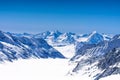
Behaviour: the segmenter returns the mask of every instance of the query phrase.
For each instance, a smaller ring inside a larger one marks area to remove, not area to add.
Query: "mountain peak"
[[[98,31],[93,31],[92,34],[96,34],[97,32]]]
[[[49,32],[52,34],[50,35],[58,35],[58,36],[62,34],[60,31],[57,30]]]
[[[88,40],[88,42],[91,44],[96,44],[104,40],[104,39],[103,35],[100,34],[95,31],[94,31],[89,35]]]
[[[100,35],[101,34],[97,33],[97,31],[93,31],[93,32],[89,34],[92,36],[98,34]]]
[[[120,34],[118,34],[114,36],[113,39],[113,40],[120,39]]]
[[[55,33],[62,33],[58,30],[54,30],[56,31],[52,31]]]

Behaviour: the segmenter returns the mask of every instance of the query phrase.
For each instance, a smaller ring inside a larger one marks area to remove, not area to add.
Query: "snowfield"
[[[60,52],[61,54],[62,52],[62,56],[63,55],[67,58],[72,58],[75,54],[75,45],[74,44],[70,44],[72,45],[68,45],[59,47],[53,47]]]
[[[120,44],[120,35],[117,35],[113,38],[106,35],[100,34],[95,31],[89,34],[77,35],[73,33],[62,33],[57,31],[53,32],[49,32],[49,31],[42,33],[34,35],[30,34],[17,34],[4,32],[0,31],[0,80],[98,80],[96,79],[105,80],[120,80],[120,75],[113,75],[113,70],[114,69],[116,73],[120,73],[119,70],[120,52],[120,48],[119,50]],[[104,77],[106,78],[101,78],[102,76],[101,76],[103,73],[103,76],[109,74],[110,73],[112,73],[110,76]],[[13,62],[6,62],[8,61],[15,61]],[[102,55],[105,54],[104,56]]]
[[[85,76],[79,77],[81,76],[71,76],[66,74],[70,71],[68,70],[70,70],[74,67],[69,65],[68,66],[68,62],[69,60],[67,59],[30,59],[26,60],[22,60],[14,61],[13,63],[9,62],[7,62],[0,64],[0,79],[3,80],[81,80],[79,79],[84,80],[91,80],[91,79]]]
[[[120,74],[116,75],[112,75],[104,78],[99,79],[102,80],[120,80]]]

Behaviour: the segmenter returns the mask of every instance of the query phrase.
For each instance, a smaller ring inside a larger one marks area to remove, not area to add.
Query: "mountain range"
[[[72,62],[77,64],[76,65],[71,72],[73,75],[73,73],[77,73],[82,75],[85,74],[83,75],[88,75],[94,79],[92,80],[98,80],[103,77],[109,76],[115,74],[120,74],[120,35],[115,35],[113,38],[107,41],[104,40],[96,44],[91,44],[81,43],[81,42],[77,44],[76,49],[76,53],[71,59],[71,61],[74,61]]]
[[[48,31],[34,35],[34,37],[40,37],[44,39],[50,44],[54,46],[62,46],[63,45],[64,46],[69,44],[73,44],[79,42],[84,42],[92,44],[96,44],[104,40],[108,40],[107,41],[111,39],[113,37],[111,35],[101,34],[100,34],[95,31],[91,32],[93,33],[87,34],[76,34],[71,32],[65,33],[64,33],[57,31],[53,31],[49,32],[51,31]]]
[[[68,57],[68,56],[72,54],[73,55],[69,57],[70,61],[68,61],[72,64],[75,64],[73,68],[69,71],[69,75],[75,75],[73,74],[80,75],[87,75],[87,76],[92,78],[92,80],[99,80],[100,78],[115,74],[120,74],[120,35],[111,35],[98,33],[95,31],[91,32],[93,33],[83,34],[79,34],[68,32],[69,33],[64,33],[57,31],[48,31],[37,34],[33,34],[23,33],[24,34],[6,32],[0,31],[0,62],[6,61],[12,61],[20,59],[39,58],[46,58],[44,59],[51,58],[58,58],[67,59]],[[68,52],[67,56],[64,54]]]
[[[21,36],[17,34],[8,33],[1,31],[0,32],[0,61],[2,61],[6,60],[11,61],[16,60],[20,58],[24,59],[33,58],[65,58],[62,54],[47,43],[44,39],[40,38],[36,38],[29,35],[23,34],[25,35]]]

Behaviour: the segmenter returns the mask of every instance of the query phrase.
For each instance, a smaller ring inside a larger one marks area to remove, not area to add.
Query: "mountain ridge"
[[[94,80],[98,80],[101,78],[111,75],[116,74],[120,74],[120,67],[119,61],[120,61],[119,57],[120,51],[120,35],[111,36],[104,34],[97,33],[96,31],[91,32],[93,33],[85,34],[76,34],[71,32],[65,33],[64,33],[57,31],[47,31],[42,33],[36,34],[30,34],[26,33],[20,34],[13,33],[0,31],[0,62],[6,61],[10,61],[12,62],[15,60],[21,59],[38,58],[38,59],[41,58],[46,59],[51,58],[70,59],[69,63],[75,64],[73,68],[70,70],[68,74],[72,75],[75,74],[82,75],[86,75]]]
[[[40,38],[36,38],[29,36],[20,36],[10,33],[9,34],[5,32],[0,31],[0,55],[1,53],[0,58],[1,58],[0,60],[2,61],[6,60],[11,61],[16,60],[20,58],[26,59],[29,58],[33,57],[34,58],[65,58],[62,54],[55,49],[47,43],[44,39]]]
[[[120,35],[115,35],[112,39],[108,41],[104,41],[104,40],[96,44],[82,43],[81,42],[77,44],[76,49],[76,53],[71,59],[72,62],[75,63],[76,63],[76,65],[71,72],[72,73],[74,74],[75,73],[83,75],[84,73],[84,75],[88,75],[94,79],[92,80],[99,80],[100,78],[116,74],[120,74],[120,65],[119,67],[120,61],[119,57],[120,53],[120,48],[119,50],[120,46]]]

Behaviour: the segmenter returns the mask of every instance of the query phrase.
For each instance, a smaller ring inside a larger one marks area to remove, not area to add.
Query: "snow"
[[[57,47],[53,47],[66,57],[68,58],[72,58],[75,54],[75,45],[73,44],[71,44],[69,45]]]
[[[67,35],[66,37],[67,33],[63,33],[65,34],[59,36],[58,38],[58,42],[62,42],[63,40],[67,39],[68,36]]]
[[[8,47],[12,48],[10,49],[16,51],[18,53],[22,52],[22,49],[16,46],[5,42],[0,42],[7,47]],[[3,49],[5,50],[10,53],[12,53],[7,50],[7,49]]]
[[[116,74],[118,75],[113,75],[103,78],[99,79],[102,80],[120,80],[120,74]]]
[[[76,40],[79,42],[87,42],[88,38],[86,37],[82,37]]]
[[[98,32],[94,31],[88,36],[88,40],[90,38]]]
[[[120,35],[119,38],[117,39],[120,39]]]
[[[72,67],[69,64],[68,66],[68,62],[69,60],[67,59],[30,59],[26,60],[22,60],[14,61],[13,63],[9,62],[7,62],[0,64],[0,79],[3,80],[81,80],[79,79],[86,80],[91,80],[91,79],[85,76],[79,77],[81,76],[73,76],[67,75],[67,74]]]
[[[0,63],[0,79],[3,80],[93,80],[93,76],[102,71],[100,70],[96,67],[97,63],[97,62],[93,64],[88,64],[82,63],[83,67],[80,68],[82,69],[74,73],[72,73],[72,70],[76,67],[77,63],[71,63],[70,65],[69,59],[71,59],[75,54],[75,45],[70,43],[68,45],[66,41],[63,41],[68,37],[66,33],[64,35],[60,35],[57,39],[54,39],[55,37],[52,32],[46,39],[46,41],[50,44],[57,50],[63,54],[68,59],[50,59],[52,58],[46,59],[21,59],[17,60],[12,63],[10,62]],[[20,48],[17,46],[13,45],[9,43],[3,42],[0,43],[3,44],[5,48],[4,51],[11,53],[7,48],[9,48],[14,51],[18,53],[21,53],[22,51],[22,47]],[[81,42],[87,42],[89,38],[93,36],[96,32],[95,30],[90,36],[83,37],[77,38],[73,35],[70,35],[75,38],[76,41]],[[107,77],[106,77],[99,80],[109,80],[113,79],[117,80],[120,79],[120,75],[114,75]],[[82,56],[81,58],[77,59],[76,60],[76,61],[85,60],[91,56]],[[91,52],[93,54],[92,52],[97,51],[99,50],[99,46],[98,49],[94,48],[90,51],[91,50],[87,50],[87,52]],[[1,52],[0,53],[1,58],[6,58],[6,55],[2,55],[4,54]],[[21,44],[23,45],[27,48],[29,48],[29,46],[27,45]],[[12,38],[11,37],[6,35],[6,36],[12,40]],[[27,35],[23,37],[29,38],[31,37],[27,36]],[[53,51],[53,48],[52,48],[48,50],[51,51]],[[42,50],[46,50],[47,49],[41,48]],[[106,44],[105,48],[109,45],[107,44]],[[57,42],[54,41],[57,40]],[[35,44],[37,43],[32,43]],[[116,63],[115,66],[117,65]],[[119,65],[120,67],[120,64]]]
[[[3,45],[11,47],[17,47],[13,45],[5,42],[0,41]]]
[[[1,33],[3,34],[9,39],[12,41],[14,40],[10,37],[10,36],[5,33]]]

